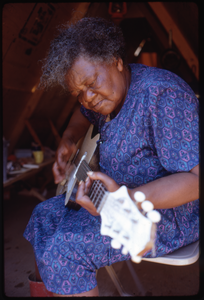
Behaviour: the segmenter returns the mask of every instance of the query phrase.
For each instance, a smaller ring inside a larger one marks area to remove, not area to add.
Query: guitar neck
[[[103,199],[107,190],[106,189],[100,180],[95,180],[92,185],[89,193],[89,197],[96,208],[97,210]],[[91,171],[91,169],[90,167],[85,160],[83,160],[76,174],[76,177],[79,182],[82,180],[85,181],[87,177],[87,172]]]

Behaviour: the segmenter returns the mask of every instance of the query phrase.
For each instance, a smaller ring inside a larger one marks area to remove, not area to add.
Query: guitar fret
[[[106,191],[105,187],[103,185],[99,180],[95,180],[92,185],[92,186],[90,190],[89,196],[95,207],[96,207],[97,209],[100,204]],[[84,182],[87,177],[87,172],[90,171],[91,171],[91,169],[85,160],[83,160],[77,172],[76,176],[78,180],[79,181],[83,180]]]
[[[98,186],[97,181],[94,181],[93,185],[92,186],[93,188],[91,193],[90,196],[89,196],[93,203],[95,202],[95,198],[97,195],[98,190]]]
[[[105,192],[105,190],[102,184],[99,180],[96,180],[94,183],[93,190],[92,188],[91,192],[90,196],[89,196],[93,203],[97,209],[100,204],[104,196]]]
[[[96,206],[97,209],[98,207],[101,202],[103,198],[104,194],[103,190],[99,187],[99,192],[98,196],[94,205]]]

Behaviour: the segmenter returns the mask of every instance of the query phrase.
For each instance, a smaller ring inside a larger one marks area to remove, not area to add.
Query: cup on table
[[[42,149],[40,145],[33,143],[32,144],[32,153],[36,164],[39,164],[43,162],[44,158],[44,154]]]
[[[35,160],[35,163],[38,164],[42,163],[44,158],[44,155],[42,150],[36,150],[38,151],[33,151],[33,155]]]

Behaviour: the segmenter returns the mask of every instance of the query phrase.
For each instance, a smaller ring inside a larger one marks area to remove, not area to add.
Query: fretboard
[[[100,180],[95,180],[92,185],[89,193],[89,197],[93,203],[97,210],[102,201],[105,194],[107,190],[106,189]],[[76,174],[76,177],[79,182],[82,180],[85,181],[87,177],[87,172],[92,170],[91,169],[90,167],[84,159],[81,163],[79,168]]]

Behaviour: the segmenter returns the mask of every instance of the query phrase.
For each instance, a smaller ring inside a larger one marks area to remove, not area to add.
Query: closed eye
[[[96,80],[94,80],[90,85],[89,83],[88,87],[93,87],[94,85]]]

